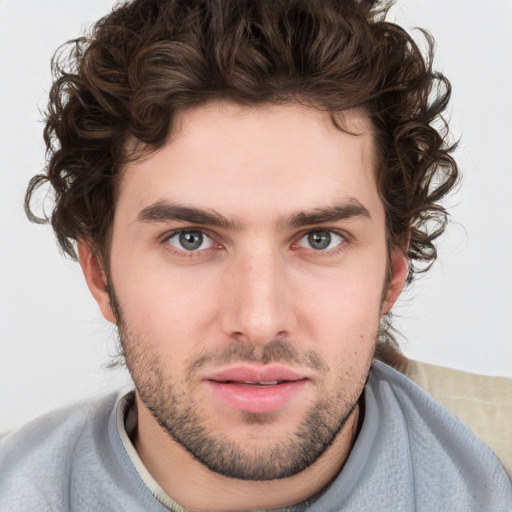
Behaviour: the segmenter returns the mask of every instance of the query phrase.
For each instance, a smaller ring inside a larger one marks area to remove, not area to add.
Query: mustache
[[[201,353],[198,357],[194,359],[188,369],[188,374],[192,375],[196,373],[204,367],[209,365],[216,366],[242,362],[267,364],[272,363],[290,363],[307,367],[322,373],[329,371],[329,366],[313,351],[307,351],[303,352],[297,349],[295,345],[287,340],[279,339],[275,339],[263,346],[255,346],[248,343],[244,343],[238,342],[218,349],[212,352]]]

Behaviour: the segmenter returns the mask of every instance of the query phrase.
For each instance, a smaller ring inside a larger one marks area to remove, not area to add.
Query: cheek
[[[380,314],[382,291],[385,275],[385,265],[364,265],[357,269],[353,267],[333,272],[329,279],[323,280],[321,287],[309,285],[305,294],[300,296],[299,314],[303,333],[315,342],[317,348],[328,361],[339,361],[344,366],[359,367],[366,362],[373,352],[380,324]]]
[[[368,323],[368,319],[374,319],[379,317],[385,276],[385,265],[364,265],[358,268],[340,268],[331,272],[328,278],[322,279],[320,284],[313,279],[304,281],[302,288],[305,292],[302,296],[301,301],[309,317],[324,318],[323,326],[334,325],[355,328],[359,326],[364,329]]]
[[[373,349],[380,323],[379,306],[379,299],[374,297],[372,306],[367,300],[359,302],[355,300],[347,300],[341,299],[335,303],[325,304],[324,308],[318,300],[314,309],[309,309],[308,317],[310,330],[316,340],[320,340],[319,347],[325,346],[328,351],[340,353],[346,355],[366,352]]]
[[[184,340],[201,346],[214,313],[217,301],[212,284],[215,280],[211,273],[202,273],[198,267],[187,267],[180,269],[173,269],[170,265],[150,264],[140,265],[134,257],[131,262],[115,267],[116,271],[112,273],[113,284],[122,311],[129,328],[143,337],[145,343],[161,346],[162,350],[174,350],[184,345]]]

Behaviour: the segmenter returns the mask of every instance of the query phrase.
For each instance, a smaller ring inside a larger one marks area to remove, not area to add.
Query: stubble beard
[[[217,432],[209,425],[201,406],[185,388],[180,391],[175,382],[156,354],[149,354],[146,349],[149,345],[137,334],[130,330],[116,300],[114,310],[118,319],[118,330],[124,358],[142,402],[165,432],[197,460],[213,472],[235,479],[261,481],[286,478],[297,474],[309,467],[322,456],[338,435],[357,406],[368,374],[352,375],[347,367],[336,383],[335,390],[314,403],[295,431],[284,435],[279,439],[271,438],[255,447],[232,439],[225,434]],[[319,374],[326,374],[330,368],[313,353],[301,354],[289,340],[273,340],[263,347],[256,347],[245,344],[235,344],[211,354],[201,354],[187,369],[185,383],[204,364],[213,361],[218,364],[229,362],[287,363],[292,362],[315,368]],[[278,418],[268,414],[243,413],[245,424],[257,424],[264,428]],[[366,363],[369,369],[373,357]]]

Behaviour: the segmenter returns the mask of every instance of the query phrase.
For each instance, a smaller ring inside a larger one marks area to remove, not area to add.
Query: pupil
[[[202,245],[203,240],[203,236],[201,232],[197,231],[191,231],[185,232],[180,233],[179,238],[180,243],[182,247],[188,250],[194,250],[198,248]]]
[[[317,250],[321,250],[326,248],[330,245],[331,237],[330,233],[326,232],[314,232],[309,234],[308,240],[312,248]]]

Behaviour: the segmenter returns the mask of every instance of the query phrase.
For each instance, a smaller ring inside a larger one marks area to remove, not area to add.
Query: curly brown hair
[[[141,154],[127,154],[126,141],[130,136],[141,142],[145,151],[157,150],[167,142],[178,112],[220,98],[245,105],[298,102],[330,112],[334,123],[338,122],[335,114],[350,108],[363,108],[372,121],[380,162],[376,180],[386,213],[389,247],[404,246],[408,240],[409,283],[416,272],[427,270],[437,256],[434,240],[444,231],[448,215],[439,201],[455,186],[459,174],[447,140],[447,128],[442,116],[450,96],[450,84],[442,74],[432,72],[433,38],[423,31],[427,49],[424,56],[414,39],[402,28],[385,20],[389,5],[367,0],[136,0],[121,4],[94,25],[89,34],[66,44],[55,56],[52,65],[54,76],[44,130],[48,161],[46,172],[33,177],[26,194],[26,210],[31,221],[51,222],[61,249],[75,259],[75,240],[86,239],[108,267],[109,244],[119,179],[125,163]],[[51,214],[42,218],[33,213],[30,202],[35,191],[46,182],[52,186],[55,200]]]

